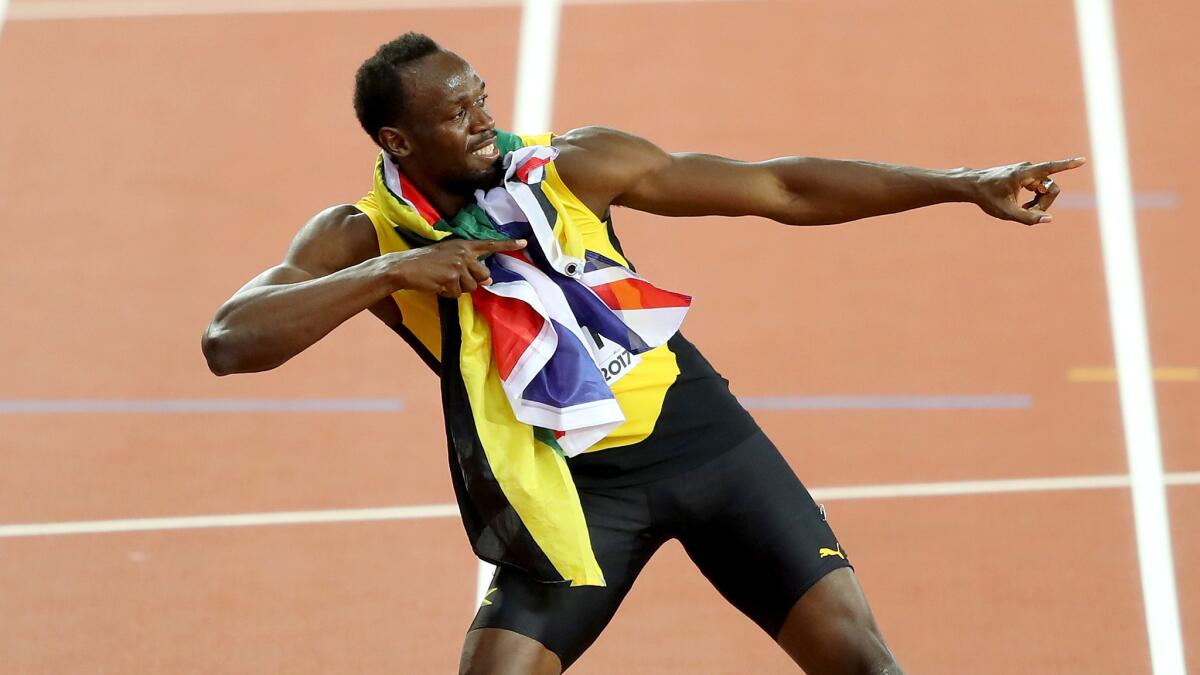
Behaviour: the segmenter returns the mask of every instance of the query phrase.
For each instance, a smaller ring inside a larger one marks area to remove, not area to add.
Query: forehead
[[[440,51],[427,56],[401,71],[406,91],[413,102],[428,105],[448,104],[462,97],[472,94],[483,83],[470,64],[456,54],[446,51]]]

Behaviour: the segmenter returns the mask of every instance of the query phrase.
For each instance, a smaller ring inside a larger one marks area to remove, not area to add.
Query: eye
[[[482,94],[477,100],[477,104],[481,107],[486,107],[488,96],[488,94]]]
[[[458,120],[465,118],[466,114],[466,109],[459,109],[455,115],[453,119]]]

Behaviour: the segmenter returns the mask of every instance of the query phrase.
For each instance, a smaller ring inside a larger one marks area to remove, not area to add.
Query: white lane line
[[[287,413],[296,412],[313,413],[336,412],[400,412],[404,410],[403,400],[397,399],[312,398],[308,399],[42,399],[0,400],[0,414],[98,414],[189,413]]]
[[[0,0],[0,34],[3,30],[3,26],[7,16],[8,10],[9,0]]]
[[[1095,475],[1091,476],[1079,476],[973,481],[872,485],[819,488],[811,491],[815,500],[843,500],[914,497],[990,494],[1016,492],[1060,491],[1128,487],[1130,478],[1126,475]]]
[[[1111,3],[1107,0],[1075,0],[1075,11],[1085,89],[1085,95],[1106,280],[1131,487],[1139,563],[1152,668],[1155,675],[1183,675],[1185,668],[1159,433],[1139,259],[1132,188],[1128,160],[1119,65]]]
[[[213,515],[0,525],[0,538],[7,538],[209,528],[446,518],[458,516],[457,504],[438,504],[355,509]],[[814,499],[821,501],[981,495],[990,494],[1124,488],[1130,485],[1129,476],[1120,474],[1016,479],[823,487],[811,490]],[[1200,485],[1200,472],[1167,473],[1167,484],[1179,486]]]
[[[153,16],[188,16],[320,12],[348,12],[394,10],[473,9],[495,7],[520,7],[523,0],[13,0],[10,19],[20,21],[102,18],[127,18]],[[567,4],[580,5],[628,5],[674,3],[697,4],[747,2],[751,0],[567,0]]]
[[[513,132],[524,134],[540,134],[551,130],[551,124],[562,0],[524,0],[522,10],[514,103]]]
[[[0,525],[0,538],[60,535],[112,533],[143,531],[300,524],[441,518],[459,515],[457,504],[424,505],[377,508],[214,515],[131,519]]]
[[[331,11],[347,12],[354,11],[508,7],[515,6],[519,0],[109,0],[12,0],[12,20],[39,20],[143,17],[156,16],[186,16],[316,12]]]

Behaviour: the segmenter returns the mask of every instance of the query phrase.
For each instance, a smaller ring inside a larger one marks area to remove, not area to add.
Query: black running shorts
[[[644,484],[621,487],[579,487],[579,493],[594,550],[608,586],[602,587],[574,587],[536,582],[517,569],[499,568],[470,628],[502,628],[533,638],[558,655],[565,670],[588,648],[606,626],[647,561],[664,542],[677,538],[700,570],[727,600],[775,638],[794,603],[828,572],[850,565],[819,507],[768,438],[760,430],[746,440],[698,467]]]

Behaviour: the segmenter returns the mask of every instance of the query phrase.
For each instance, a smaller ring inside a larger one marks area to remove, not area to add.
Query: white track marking
[[[0,400],[0,415],[67,414],[174,414],[197,413],[290,413],[294,412],[317,413],[344,412],[355,413],[372,412],[401,412],[405,409],[401,399],[300,398],[294,399],[32,399]]]
[[[0,33],[2,33],[4,23],[6,19],[8,11],[9,0],[0,0]]]
[[[299,524],[440,518],[458,516],[458,507],[454,504],[436,504],[430,505],[334,510],[237,514],[88,521],[10,525],[0,525],[0,537],[27,537],[57,535],[113,533],[142,531]]]
[[[1109,0],[1074,0],[1082,66],[1106,280],[1125,439],[1131,484],[1135,529],[1152,668],[1155,675],[1184,675],[1185,669],[1162,460],[1139,260],[1134,208],[1124,124],[1122,94],[1112,10]]]
[[[540,134],[551,130],[551,121],[561,9],[562,0],[524,0],[522,11],[514,104],[514,120],[513,131],[523,134]]]
[[[210,528],[448,518],[458,516],[457,504],[438,504],[356,509],[214,515],[0,525],[0,538],[8,538]],[[811,490],[813,497],[819,501],[847,501],[869,499],[965,496],[992,494],[1126,488],[1130,483],[1129,476],[1120,474],[1016,479],[824,487]],[[1166,483],[1177,486],[1200,485],[1200,471],[1166,474]]]
[[[820,488],[812,490],[813,499],[820,501],[890,498],[988,494],[1018,492],[1058,491],[1128,487],[1130,478],[1125,475],[1096,475],[1090,476],[1056,477],[998,480],[876,485]]]
[[[329,11],[345,12],[386,10],[509,7],[517,5],[519,0],[93,0],[13,0],[12,19],[17,20],[39,20],[105,18],[126,18],[150,16],[183,16],[318,12]]]
[[[322,12],[347,12],[393,10],[469,9],[495,7],[517,7],[522,5],[522,0],[13,0],[10,19],[15,20],[40,20],[106,18],[128,18],[146,16],[179,16]],[[583,5],[634,5],[638,4],[744,2],[749,0],[567,0],[566,4]]]

